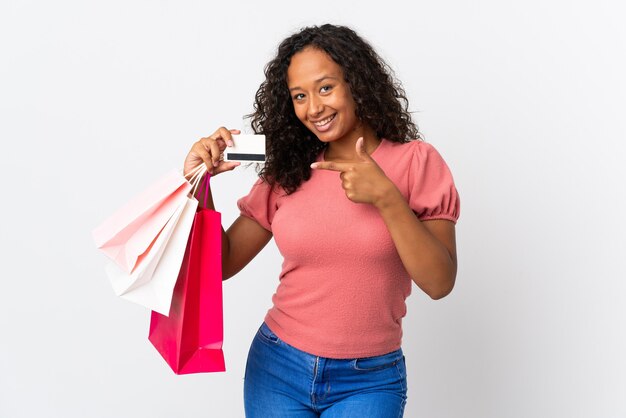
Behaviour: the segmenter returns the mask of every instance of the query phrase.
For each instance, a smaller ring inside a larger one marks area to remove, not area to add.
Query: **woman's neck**
[[[358,161],[359,159],[356,149],[356,143],[359,137],[364,137],[364,147],[367,153],[370,154],[378,147],[381,141],[372,129],[365,128],[358,130],[361,132],[356,132],[348,137],[335,141],[329,143],[324,153],[324,160],[327,161],[345,162]]]

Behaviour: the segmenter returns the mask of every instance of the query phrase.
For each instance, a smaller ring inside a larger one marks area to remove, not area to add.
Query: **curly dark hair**
[[[374,50],[372,46],[349,27],[326,24],[304,28],[282,41],[278,48],[276,57],[265,66],[264,73],[266,78],[259,87],[255,97],[254,112],[245,117],[250,118],[253,132],[266,135],[266,164],[258,171],[259,177],[273,186],[277,183],[290,195],[303,183],[311,177],[310,165],[328,144],[321,141],[299,121],[295,113],[287,82],[287,72],[292,56],[308,46],[313,46],[327,53],[341,68],[356,105],[356,115],[363,122],[371,127],[379,138],[402,143],[415,139],[421,139],[421,135],[408,110],[408,100],[400,82],[395,79],[393,71]]]

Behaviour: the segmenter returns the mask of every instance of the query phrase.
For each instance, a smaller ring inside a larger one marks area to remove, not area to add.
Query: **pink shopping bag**
[[[198,208],[195,216],[183,261],[175,287],[168,317],[153,311],[151,315],[149,339],[176,374],[181,374],[226,371],[222,348],[223,340],[222,276],[221,265],[221,214],[211,209]]]

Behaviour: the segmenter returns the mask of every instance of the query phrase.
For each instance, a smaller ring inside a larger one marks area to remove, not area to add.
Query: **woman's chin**
[[[326,143],[333,142],[340,138],[339,137],[331,132],[326,132],[322,133],[318,132],[313,132],[313,134],[317,137],[319,141]]]

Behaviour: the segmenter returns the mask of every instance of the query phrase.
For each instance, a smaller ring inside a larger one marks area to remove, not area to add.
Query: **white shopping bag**
[[[112,262],[107,263],[106,272],[116,294],[121,297],[167,316],[169,313],[173,291],[181,266],[198,203],[195,198],[188,198],[186,203],[172,216],[155,241],[143,262],[130,274],[125,272]]]
[[[118,211],[92,233],[99,248],[113,260],[107,264],[106,271],[115,293],[119,296],[165,315],[169,315],[173,291],[181,266],[198,204],[194,194],[206,170],[206,166],[202,164],[192,171],[189,182],[178,172],[171,172]]]
[[[116,263],[125,272],[130,273],[141,263],[143,258],[161,230],[176,211],[185,204],[187,196],[192,188],[191,184],[186,180],[180,172],[172,170],[123,206],[91,232],[97,247]]]

